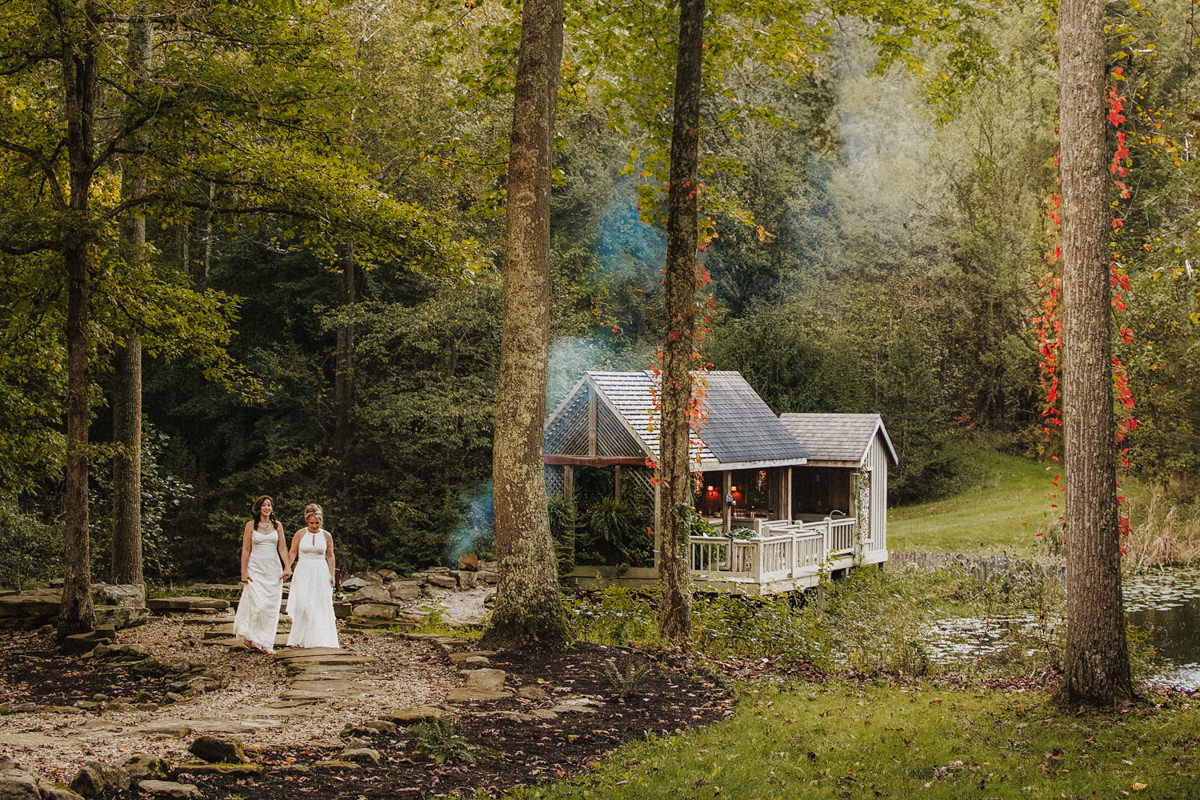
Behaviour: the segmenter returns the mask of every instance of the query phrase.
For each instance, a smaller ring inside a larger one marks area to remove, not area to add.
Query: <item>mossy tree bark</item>
[[[514,645],[536,640],[553,644],[564,641],[567,633],[565,612],[557,580],[556,561],[549,524],[543,455],[543,430],[548,372],[550,283],[549,255],[552,142],[563,45],[563,0],[526,0],[522,9],[522,28],[508,169],[507,245],[499,386],[495,426],[493,463],[496,541],[500,577],[493,616],[483,639],[490,645]]]
[[[659,617],[660,632],[672,641],[685,641],[690,634],[691,591],[688,558],[690,510],[692,506],[691,474],[689,454],[694,356],[696,256],[698,239],[698,148],[703,34],[704,0],[682,0],[676,70],[667,225],[667,252],[664,286],[667,327],[663,353],[660,441],[660,476],[665,484],[666,501],[661,523],[659,568],[662,598]]]
[[[1103,33],[1104,0],[1064,0],[1059,9],[1060,151],[1063,204],[1062,236],[1064,304],[1063,349],[1063,394],[1065,505],[1065,530],[1067,539],[1068,623],[1063,682],[1058,697],[1064,704],[1105,706],[1133,696],[1122,599],[1110,337],[1111,292],[1109,278],[1107,180],[1105,168],[1109,162],[1105,131],[1105,51]]]
[[[58,629],[59,638],[93,629],[94,617],[90,578],[90,547],[88,523],[89,412],[88,395],[90,256],[90,194],[95,168],[95,127],[98,80],[97,59],[100,42],[93,20],[98,9],[89,2],[81,7],[55,6],[54,11],[61,32],[60,47],[67,129],[66,146],[69,164],[69,216],[77,221],[78,229],[62,249],[67,289],[66,337],[68,378],[66,419],[67,439],[64,509],[64,581]]]
[[[112,582],[119,584],[144,584],[141,520],[142,380],[142,342],[136,330],[129,334],[124,346],[116,353],[113,400],[113,435],[117,445],[113,466],[113,503]],[[127,203],[144,195],[146,184],[141,155],[145,149],[147,132],[142,129],[126,137],[122,173],[122,198]],[[152,27],[144,18],[134,18],[129,25],[128,61],[134,81],[144,79],[149,75],[152,50]],[[121,237],[127,250],[131,270],[141,269],[145,263],[146,223],[144,214],[134,206],[121,219]]]

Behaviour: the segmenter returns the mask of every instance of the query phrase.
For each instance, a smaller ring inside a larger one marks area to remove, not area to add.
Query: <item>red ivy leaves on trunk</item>
[[[1062,307],[1061,249],[1058,243],[1058,233],[1061,223],[1061,196],[1054,192],[1046,202],[1047,235],[1055,245],[1044,254],[1051,271],[1038,285],[1045,291],[1042,315],[1034,318],[1041,352],[1040,379],[1045,399],[1042,412],[1043,424],[1044,452],[1053,438],[1061,435],[1062,417],[1058,374],[1062,348],[1061,321]],[[1127,177],[1130,151],[1126,143],[1126,133],[1118,129],[1127,120],[1124,114],[1127,98],[1120,93],[1115,84],[1124,79],[1122,67],[1115,67],[1111,72],[1112,82],[1107,88],[1107,119],[1117,130],[1115,134],[1116,144],[1110,165],[1110,172],[1121,199],[1130,199],[1131,191],[1122,179]],[[1136,405],[1128,381],[1128,372],[1120,357],[1114,354],[1112,360],[1114,394],[1118,403],[1115,439],[1120,451],[1122,469],[1128,469],[1129,448],[1125,443],[1127,435],[1137,429],[1138,421],[1133,414]],[[1128,310],[1125,298],[1131,290],[1131,283],[1120,262],[1120,253],[1114,248],[1109,267],[1114,315]],[[1127,510],[1119,513],[1119,530],[1123,540],[1131,532]],[[1119,329],[1119,337],[1125,345],[1133,344],[1134,331],[1123,323]],[[1125,218],[1118,213],[1112,221],[1114,236],[1125,230]],[[1052,500],[1057,501],[1061,476],[1060,472],[1053,477]],[[1124,496],[1118,495],[1119,507],[1126,503]],[[1045,531],[1037,531],[1036,536],[1044,536]],[[1058,455],[1052,455],[1052,461],[1058,462]],[[1123,542],[1120,551],[1125,554],[1126,548]],[[1057,508],[1057,502],[1051,502],[1051,508]]]

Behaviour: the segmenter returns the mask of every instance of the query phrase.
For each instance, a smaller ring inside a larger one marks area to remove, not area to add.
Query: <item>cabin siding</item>
[[[873,438],[865,457],[865,465],[870,476],[869,487],[868,523],[871,540],[870,551],[887,551],[886,519],[887,515],[887,491],[889,459],[882,437],[876,434]]]

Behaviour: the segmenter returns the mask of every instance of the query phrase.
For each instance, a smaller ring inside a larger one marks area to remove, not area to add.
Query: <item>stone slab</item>
[[[380,719],[388,721],[401,726],[406,726],[422,722],[438,720],[454,716],[448,710],[436,707],[424,705],[399,709],[380,715]]]
[[[493,691],[463,687],[459,687],[450,691],[445,699],[449,702],[459,703],[468,702],[485,702],[499,700],[507,698],[511,696],[508,692],[498,691]]]
[[[345,651],[336,652],[327,654],[298,657],[286,657],[292,651],[289,649],[280,651],[275,654],[276,661],[287,669],[295,668],[321,666],[335,666],[356,665],[365,668],[372,667],[378,663],[378,659],[368,656],[361,656]]]
[[[217,611],[229,609],[230,605],[229,601],[219,598],[192,596],[148,598],[146,602],[147,607],[156,613],[172,613],[191,612],[201,610],[213,610]]]
[[[277,660],[285,660],[316,656],[325,656],[333,654],[346,654],[349,652],[341,648],[290,648],[276,655]]]
[[[352,680],[329,678],[330,679],[294,681],[288,692],[300,692],[311,693],[307,696],[320,695],[328,697],[357,695],[366,688],[362,683]]]

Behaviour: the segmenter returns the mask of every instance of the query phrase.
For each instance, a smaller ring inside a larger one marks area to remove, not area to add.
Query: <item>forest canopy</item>
[[[98,57],[91,204],[82,210],[65,203],[74,110],[66,105],[61,64],[74,4],[22,0],[0,19],[0,448],[0,552],[8,582],[49,576],[61,556],[67,360],[64,250],[82,242],[90,256],[90,514],[95,577],[105,579],[111,526],[114,357],[131,330],[144,342],[143,532],[148,578],[229,579],[251,499],[270,493],[285,524],[295,527],[304,504],[319,501],[340,541],[339,564],[411,570],[488,544],[487,505],[499,345],[506,157],[518,31],[516,3],[488,0],[441,4],[386,0],[315,4],[253,0],[207,3],[204,12],[167,0],[90,9]],[[701,264],[711,277],[702,345],[714,369],[740,370],[775,412],[879,412],[901,458],[890,487],[893,502],[913,502],[950,492],[961,475],[960,441],[1049,460],[1058,453],[1051,360],[1057,339],[1055,31],[1052,12],[1043,4],[714,4],[708,13],[700,144]],[[1185,0],[1108,4],[1111,101],[1114,396],[1129,472],[1178,492],[1194,491],[1200,449],[1200,169],[1197,151],[1200,32]],[[550,407],[587,368],[648,369],[659,347],[674,10],[630,3],[569,3],[556,133],[551,252],[553,278]],[[139,72],[126,55],[136,23],[153,28],[150,62]],[[145,214],[146,244],[132,251],[118,227],[132,207]],[[141,195],[122,193],[122,175],[136,163],[146,176]]]

